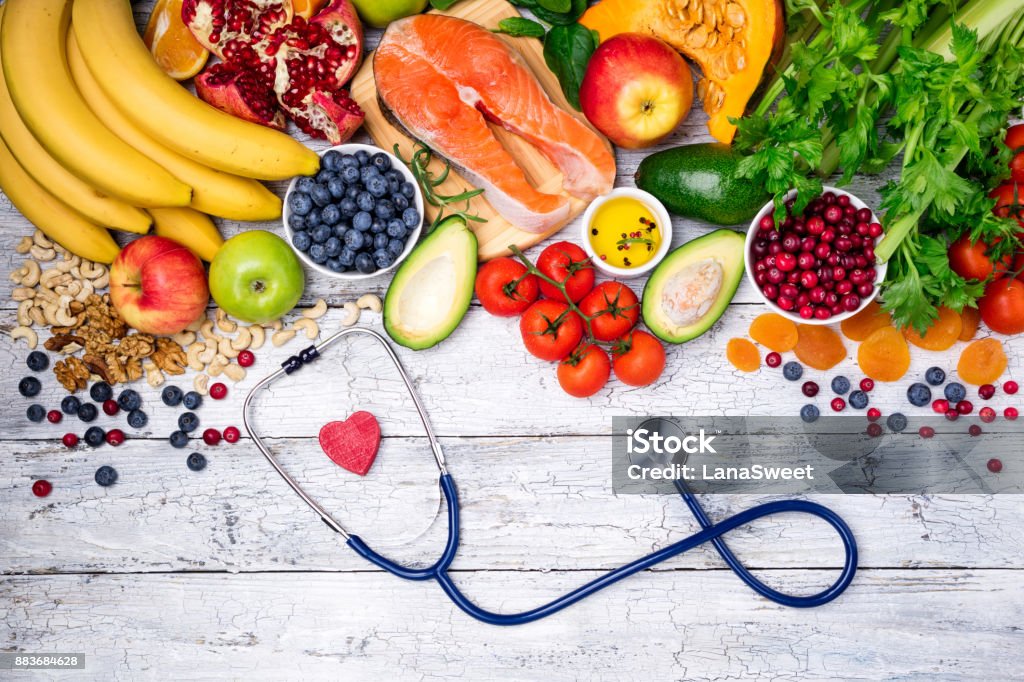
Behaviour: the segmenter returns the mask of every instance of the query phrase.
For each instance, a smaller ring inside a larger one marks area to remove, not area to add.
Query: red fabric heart
[[[379,449],[381,434],[379,424],[373,415],[364,411],[353,413],[347,420],[331,422],[322,427],[319,434],[320,445],[329,458],[340,466],[360,476],[365,476],[371,467]]]

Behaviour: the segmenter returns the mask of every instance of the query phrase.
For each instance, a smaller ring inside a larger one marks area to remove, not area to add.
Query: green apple
[[[209,268],[209,286],[211,295],[220,308],[230,315],[243,321],[253,323],[266,323],[276,320],[295,307],[304,290],[305,278],[301,264],[290,246],[275,234],[260,229],[240,233],[226,242],[218,251]]]
[[[366,23],[377,28],[384,28],[390,23],[399,19],[423,12],[427,8],[428,0],[352,0],[361,19]]]

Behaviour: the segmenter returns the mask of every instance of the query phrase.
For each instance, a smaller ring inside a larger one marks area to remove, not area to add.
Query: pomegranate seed
[[[865,378],[860,381],[860,387],[862,391],[868,392],[872,391],[875,386],[875,381],[869,378]]]
[[[1006,381],[1003,385],[1003,389],[1005,393],[1012,395],[1017,393],[1019,389],[1018,382],[1010,380],[1012,381]]]
[[[221,433],[217,429],[209,428],[203,432],[203,440],[207,445],[214,446],[220,442],[221,438]]]
[[[971,424],[968,430],[969,435],[973,437],[977,437],[982,434],[982,430],[980,426],[976,424]]]
[[[967,400],[962,400],[956,404],[956,409],[960,414],[967,415],[972,413],[974,408],[973,404]]]
[[[867,428],[867,435],[874,438],[882,435],[883,431],[882,426],[876,423],[870,423]]]
[[[252,366],[255,361],[255,356],[253,352],[249,350],[242,350],[237,357],[237,362],[241,367],[246,368]]]
[[[945,399],[938,399],[932,402],[932,407],[933,411],[940,414],[944,414],[948,412],[950,408],[949,402]]]
[[[769,367],[774,368],[779,367],[782,363],[782,358],[780,354],[776,352],[770,352],[766,357],[766,363]]]
[[[233,426],[229,426],[223,430],[223,437],[226,442],[231,443],[236,443],[240,438],[240,433],[239,429]]]
[[[990,407],[986,406],[979,411],[979,416],[982,421],[986,423],[992,423],[996,418],[996,413],[994,409]]]
[[[953,409],[949,409],[945,414],[946,419],[949,421],[955,421],[959,418],[960,414],[957,410]]]
[[[986,465],[988,470],[993,473],[997,473],[1001,472],[1003,466],[1001,460],[997,458],[992,458],[988,460]]]
[[[935,435],[935,431],[933,427],[927,426],[923,426],[919,428],[919,434],[921,438],[930,439]]]
[[[32,486],[32,493],[37,497],[46,497],[52,492],[52,485],[48,480],[40,479],[34,482]]]
[[[874,422],[881,418],[882,414],[880,410],[876,408],[872,407],[867,412],[867,419],[872,422]]]
[[[1004,410],[1003,414],[1005,418],[1012,421],[1017,419],[1019,415],[1018,409],[1013,407],[1009,407]]]
[[[978,390],[979,397],[984,400],[989,400],[994,396],[996,388],[991,384],[985,384],[980,386]]]
[[[218,382],[209,387],[209,393],[210,397],[216,400],[220,400],[226,397],[228,390],[225,384]]]
[[[121,445],[125,440],[125,435],[121,429],[112,429],[105,434],[105,439],[108,444],[115,447]]]
[[[61,423],[63,415],[60,410],[51,410],[46,414],[47,421],[53,424]]]
[[[79,440],[78,436],[73,433],[66,433],[62,438],[62,443],[65,447],[70,448],[74,448],[78,444]]]
[[[846,406],[846,402],[841,398],[836,397],[831,402],[831,409],[836,412],[840,412],[844,410]]]
[[[109,416],[113,416],[117,414],[120,409],[118,404],[116,400],[112,399],[107,399],[109,400],[104,401],[102,405],[103,412]]]
[[[818,384],[812,381],[806,381],[802,386],[802,393],[807,397],[813,397],[817,395],[820,390]]]

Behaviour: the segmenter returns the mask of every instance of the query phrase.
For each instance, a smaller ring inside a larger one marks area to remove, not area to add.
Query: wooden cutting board
[[[471,200],[471,212],[486,218],[486,223],[470,222],[479,240],[479,256],[481,261],[508,254],[508,245],[514,244],[523,249],[538,243],[559,230],[586,210],[588,203],[571,196],[562,189],[562,174],[537,150],[527,142],[497,126],[491,126],[498,138],[519,164],[532,184],[542,192],[565,195],[570,201],[570,217],[563,223],[543,235],[522,231],[498,215],[482,195]],[[373,75],[372,55],[368,55],[361,69],[352,81],[350,94],[366,113],[365,128],[376,144],[390,152],[397,143],[404,158],[409,159],[414,148],[414,142],[390,123],[380,109]],[[500,35],[523,56],[554,103],[586,123],[586,118],[567,103],[556,77],[545,65],[541,41],[533,38],[512,38]],[[463,0],[444,14],[469,20],[491,29],[496,28],[501,19],[520,16],[515,7],[503,0]],[[448,180],[439,187],[439,193],[447,195],[457,194],[473,187],[453,170]],[[431,220],[437,215],[437,208],[428,205],[426,211]],[[435,158],[432,167],[436,173],[443,169],[443,163]]]

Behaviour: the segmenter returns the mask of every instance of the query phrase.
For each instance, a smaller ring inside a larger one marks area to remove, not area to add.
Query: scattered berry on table
[[[249,350],[242,350],[237,357],[237,362],[242,368],[247,368],[253,365],[255,361],[255,356],[253,352]]]
[[[127,417],[127,422],[133,429],[140,429],[146,426],[148,421],[148,417],[146,413],[140,409],[137,409],[130,412]]]
[[[176,448],[183,448],[187,446],[189,438],[186,432],[178,430],[170,434],[169,441],[172,446]]]
[[[869,378],[863,378],[859,384],[862,391],[868,392],[872,391],[875,386],[875,381]]]
[[[953,382],[946,385],[944,392],[946,399],[951,403],[958,403],[966,397],[966,389],[962,383]]]
[[[46,416],[47,421],[53,424],[61,423],[64,414],[58,410],[50,410]]]
[[[984,400],[989,400],[994,396],[996,391],[995,387],[991,384],[985,384],[980,386],[978,390],[979,397]]]
[[[26,416],[29,421],[38,423],[44,420],[46,416],[46,410],[42,405],[36,404],[31,404],[26,411]]]
[[[218,382],[209,387],[209,393],[210,397],[216,400],[220,400],[226,397],[228,390],[225,384]]]
[[[866,432],[868,436],[875,438],[881,436],[883,432],[881,425],[877,423],[869,423]]]
[[[186,409],[193,410],[197,409],[201,406],[203,399],[201,395],[194,391],[189,391],[183,396],[182,403]]]
[[[802,407],[800,411],[801,419],[806,423],[813,423],[819,418],[820,412],[816,405],[808,404]]]
[[[997,415],[994,409],[990,407],[986,406],[979,411],[979,416],[982,421],[986,423],[990,423],[995,421]]]
[[[936,399],[932,404],[932,408],[934,412],[940,414],[944,414],[949,411],[950,407],[949,401],[945,399]]]
[[[117,414],[120,410],[120,408],[117,401],[113,399],[108,399],[103,402],[102,407],[103,412],[109,416],[113,416]]]
[[[37,497],[47,497],[52,491],[52,484],[48,481],[43,479],[35,480],[32,486],[32,493]]]
[[[137,409],[141,406],[141,398],[136,390],[130,389],[125,389],[118,397],[117,401],[120,408],[126,411],[131,411]]]
[[[911,385],[907,391],[907,398],[910,403],[915,406],[920,407],[924,406],[931,402],[932,396],[931,391],[927,385],[918,382]]]
[[[206,466],[207,462],[205,457],[201,453],[193,452],[187,457],[186,462],[188,468],[193,471],[196,472],[203,470]]]
[[[766,363],[768,367],[775,368],[780,366],[782,362],[782,356],[777,352],[770,352],[766,357]]]
[[[802,365],[794,361],[790,361],[783,366],[783,374],[786,379],[790,381],[797,381],[803,376],[803,369]]]
[[[175,407],[182,403],[183,393],[177,386],[169,385],[164,387],[161,393],[162,402],[169,407]]]
[[[801,389],[803,394],[807,397],[815,397],[819,392],[819,388],[818,384],[812,381],[807,381],[802,385]]]
[[[178,417],[178,425],[180,430],[186,433],[189,433],[195,430],[199,425],[199,418],[194,412],[185,412]]]
[[[1001,472],[1003,466],[1001,460],[997,458],[992,458],[988,460],[986,465],[988,470],[993,473],[997,473]]]
[[[49,356],[40,351],[32,351],[27,357],[26,363],[29,369],[36,372],[44,371],[49,367]]]
[[[867,393],[861,390],[854,390],[849,397],[849,403],[851,407],[858,410],[863,409],[869,404],[869,397]]]
[[[960,414],[956,409],[949,409],[945,414],[946,419],[949,421],[955,421],[959,418]]]
[[[831,409],[836,412],[840,412],[844,410],[846,406],[845,400],[839,397],[835,397],[831,402]]]
[[[1004,409],[1003,414],[1005,418],[1012,421],[1017,419],[1019,415],[1017,408],[1012,407],[1008,407]]]
[[[929,426],[921,426],[918,432],[921,438],[930,439],[935,435],[935,431],[933,427]]]
[[[867,419],[872,422],[874,422],[881,418],[882,414],[880,410],[873,407],[868,410],[867,415]]]
[[[67,448],[73,448],[78,445],[79,440],[78,436],[73,433],[65,433],[61,440],[63,445]]]
[[[105,465],[98,468],[94,477],[96,483],[104,488],[112,485],[118,480],[118,473],[112,466]]]
[[[105,442],[106,433],[101,427],[95,426],[86,430],[84,437],[85,443],[91,447],[98,447]]]
[[[982,428],[977,424],[973,424],[969,426],[968,432],[970,436],[975,437],[982,435]]]
[[[1012,380],[1008,380],[1003,384],[1003,388],[1004,392],[1010,395],[1016,394],[1019,390],[1019,386],[1017,382]]]
[[[214,446],[220,442],[221,438],[221,433],[217,429],[211,428],[204,429],[202,436],[203,440],[207,445]]]
[[[956,408],[957,412],[963,415],[967,415],[972,413],[974,408],[973,403],[967,400],[962,400],[957,403]]]
[[[831,385],[832,391],[839,395],[844,395],[850,390],[851,386],[850,382],[848,378],[840,375],[833,378]]]
[[[77,415],[81,405],[81,401],[75,396],[66,396],[61,403],[61,409],[65,414],[72,415]]]
[[[944,370],[939,367],[930,367],[925,374],[925,379],[927,383],[933,386],[940,386],[945,382],[946,374]]]
[[[238,428],[233,426],[229,426],[224,429],[223,433],[223,437],[226,442],[231,443],[236,443],[240,438],[240,432]]]
[[[93,384],[90,389],[90,396],[92,400],[101,403],[112,398],[113,394],[113,390],[109,384],[103,381],[100,381]]]
[[[80,406],[77,417],[83,422],[88,423],[94,421],[98,415],[98,410],[95,404],[91,403],[84,403]]]
[[[115,447],[124,443],[125,439],[125,435],[123,431],[119,429],[112,429],[106,433],[105,439],[108,444]]]
[[[905,430],[908,425],[907,417],[901,413],[894,413],[888,417],[886,423],[889,429],[895,433],[899,433]]]
[[[18,386],[19,393],[25,397],[33,397],[39,394],[41,390],[41,383],[36,377],[26,377],[21,379]]]

